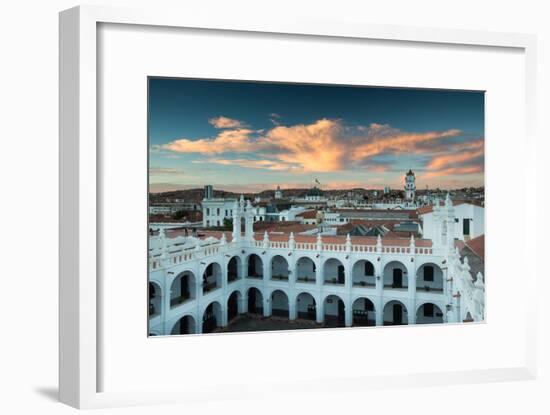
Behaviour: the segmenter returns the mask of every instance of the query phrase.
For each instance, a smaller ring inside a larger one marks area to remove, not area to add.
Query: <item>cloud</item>
[[[240,128],[244,128],[248,125],[238,120],[229,118],[224,116],[220,116],[213,118],[209,119],[209,123],[218,129]]]
[[[457,175],[474,174],[483,172],[484,166],[484,143],[482,139],[469,142],[461,143],[449,146],[447,153],[436,155],[432,158],[426,166],[428,172],[422,177],[431,178],[441,176]]]
[[[279,163],[275,161],[269,160],[260,160],[238,159],[222,159],[214,158],[207,161],[218,164],[236,166],[251,168],[265,169],[269,170],[280,171],[285,171],[289,170],[289,166],[283,163]]]
[[[277,126],[280,125],[280,119],[282,118],[281,115],[280,115],[276,113],[272,113],[269,115],[270,121],[271,123]]]
[[[403,132],[388,125],[372,124],[366,129],[360,129],[367,135],[354,138],[355,143],[352,159],[359,160],[376,156],[381,154],[414,153],[422,153],[429,150],[419,145],[429,142],[433,142],[445,138],[458,136],[463,133],[457,129],[417,133]]]
[[[342,132],[341,124],[337,121],[322,119],[308,125],[297,125],[289,127],[278,126],[270,130],[261,140],[263,147],[271,150],[270,154],[278,160],[290,166],[309,172],[337,171],[343,169],[346,149],[341,140]]]
[[[208,156],[206,162],[275,171],[302,172],[331,172],[360,169],[376,173],[382,173],[393,169],[394,164],[399,164],[401,157],[422,156],[429,171],[441,171],[452,168],[466,167],[460,164],[483,155],[483,140],[465,141],[463,132],[457,129],[450,129],[438,131],[416,132],[403,131],[386,124],[373,123],[367,126],[346,126],[341,120],[329,119],[320,119],[309,124],[300,124],[288,126],[278,125],[266,130],[254,130],[247,128],[225,128],[214,137],[195,139],[182,138],[160,146],[162,150],[178,153],[195,153]],[[222,117],[215,119],[219,125],[231,125],[227,120],[242,126],[242,122]]]
[[[182,153],[194,153],[217,154],[228,152],[251,152],[256,150],[256,146],[249,136],[254,132],[248,129],[238,129],[236,130],[227,130],[221,131],[214,139],[206,139],[192,140],[183,138],[161,146],[164,149]]]
[[[149,174],[153,174],[151,175],[158,174],[183,174],[183,170],[177,168],[159,167],[149,167]]]

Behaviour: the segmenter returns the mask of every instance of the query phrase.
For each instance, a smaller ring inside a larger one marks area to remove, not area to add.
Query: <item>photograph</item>
[[[148,184],[148,261],[148,336],[414,325],[480,323],[485,322],[485,276],[484,261],[485,214],[485,91],[207,79],[150,77],[147,84]]]

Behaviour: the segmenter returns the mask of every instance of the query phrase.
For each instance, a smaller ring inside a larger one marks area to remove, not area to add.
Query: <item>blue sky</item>
[[[484,147],[484,96],[483,92],[385,88],[155,78],[149,80],[149,114],[150,190],[155,191],[181,189],[213,184],[215,188],[236,191],[253,191],[270,189],[280,184],[282,188],[311,186],[316,177],[324,188],[380,188],[387,185],[401,189],[404,173],[410,168],[416,172],[418,188],[451,188],[483,185]]]

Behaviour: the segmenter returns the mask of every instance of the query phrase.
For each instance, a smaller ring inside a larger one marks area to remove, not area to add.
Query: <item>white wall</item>
[[[17,310],[17,318],[4,318],[3,330],[7,338],[0,356],[0,386],[5,390],[0,405],[2,413],[74,414],[74,410],[56,402],[58,329],[57,322],[58,276],[57,234],[58,184],[57,107],[58,11],[78,4],[75,0],[25,1],[2,3],[3,20],[0,30],[4,60],[0,70],[2,90],[1,113],[10,115],[2,118],[3,144],[0,160],[3,194],[14,200],[26,200],[30,188],[34,198],[41,201],[40,238],[45,241],[33,254],[33,263],[40,264],[40,278],[19,278],[20,289],[30,307],[23,307],[20,295],[3,296],[3,310]],[[228,400],[221,402],[103,410],[97,412],[103,415],[118,414],[175,414],[184,411],[205,414],[257,413],[260,408],[263,415],[287,413],[309,413],[322,414],[356,412],[359,407],[375,413],[441,414],[442,408],[450,415],[477,413],[518,414],[528,409],[530,414],[546,414],[550,411],[547,396],[550,385],[550,357],[548,353],[539,353],[540,365],[539,378],[528,382],[509,382],[454,386],[442,385],[429,388],[430,398],[425,398],[426,388],[406,386],[398,389],[352,390],[344,395],[323,394],[314,398],[297,394],[291,399],[236,401]],[[237,13],[270,13],[284,21],[297,14],[315,13],[318,18],[435,27],[449,26],[456,28],[512,32],[539,33],[539,78],[538,99],[541,117],[550,112],[550,30],[546,2],[536,0],[496,1],[463,0],[458,4],[433,0],[390,0],[382,2],[350,1],[345,4],[328,0],[303,1],[279,0],[276,4],[252,1],[211,2],[204,0],[185,3],[207,15],[214,12],[228,18]],[[37,231],[18,220],[3,221],[3,232],[11,237],[3,243],[5,261],[3,275],[21,275],[22,264],[28,264],[28,251],[22,248]],[[96,4],[171,7],[183,4],[175,0],[86,0],[87,4]],[[539,351],[548,350],[550,343],[550,326],[546,319],[539,319]],[[35,205],[23,203],[18,211],[18,218],[35,217]],[[546,189],[545,163],[538,164],[538,189]],[[550,142],[542,139],[539,150],[540,160],[550,151]],[[8,204],[1,204],[0,209],[1,218],[14,217]],[[550,280],[541,278],[538,292],[550,292]],[[540,212],[541,234],[549,235],[549,225]],[[548,194],[541,192],[537,196],[540,207],[548,205]],[[538,244],[544,246],[542,237]]]

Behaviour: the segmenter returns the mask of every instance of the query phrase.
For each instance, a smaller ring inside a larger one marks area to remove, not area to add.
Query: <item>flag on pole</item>
[[[320,185],[321,184],[319,180],[316,178],[315,177],[315,182]]]

